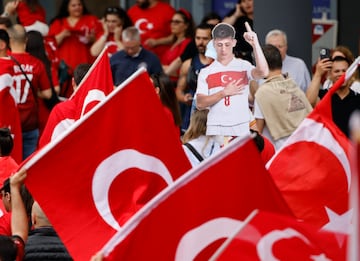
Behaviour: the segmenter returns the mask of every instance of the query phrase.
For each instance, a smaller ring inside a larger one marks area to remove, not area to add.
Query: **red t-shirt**
[[[146,9],[142,9],[135,5],[128,10],[128,14],[132,21],[135,26],[139,29],[141,36],[141,41],[143,46],[148,49],[154,52],[160,58],[170,46],[168,45],[161,45],[151,48],[143,43],[150,38],[156,39],[160,38],[165,37],[171,34],[170,23],[175,12],[175,10],[171,5],[162,2],[158,2],[154,7]]]
[[[90,53],[90,48],[92,43],[87,42],[86,35],[90,33],[90,32],[94,32],[96,39],[103,34],[103,28],[97,17],[93,15],[83,15],[73,27],[69,24],[67,18],[63,18],[55,20],[50,26],[48,35],[54,37],[66,29],[70,31],[71,35],[63,40],[63,42],[58,45],[58,51],[59,57],[65,61],[67,65],[69,65],[73,70],[79,63],[91,63],[96,59]]]
[[[162,57],[161,62],[162,65],[169,65],[178,57],[182,54],[186,47],[191,41],[191,38],[185,38],[183,41],[176,45],[177,46],[172,47],[165,52]],[[177,81],[178,79],[178,77],[170,76],[172,77],[170,77],[172,81]],[[180,68],[177,72],[178,75],[179,73]]]
[[[24,25],[22,26],[27,26],[31,25],[37,21],[38,21],[42,22],[46,24],[46,14],[44,8],[40,5],[38,5],[34,11],[31,11],[29,7],[25,2],[21,1],[20,1],[17,8],[17,13],[19,20],[20,24]]]
[[[0,124],[1,127],[9,127],[13,136],[14,146],[11,155],[17,162],[22,162],[22,138],[21,131],[20,118],[16,102],[16,93],[13,87],[13,80],[12,76],[13,72],[13,68],[14,62],[7,57],[2,57],[0,60]]]
[[[19,68],[19,66],[14,63],[13,68],[13,77],[14,81],[13,85],[16,91],[18,108],[20,116],[22,131],[28,131],[33,130],[39,127],[38,108],[38,101],[34,98],[38,99],[37,94],[38,90],[43,91],[51,88],[50,86],[50,82],[46,73],[44,65],[40,60],[33,56],[27,53],[12,53],[11,55],[20,63],[24,71],[32,83],[33,88],[34,86],[35,95],[33,94],[33,90],[22,72]]]
[[[2,209],[0,209],[0,235],[11,236],[11,214],[7,212],[6,212]],[[1,205],[3,205],[2,203]]]

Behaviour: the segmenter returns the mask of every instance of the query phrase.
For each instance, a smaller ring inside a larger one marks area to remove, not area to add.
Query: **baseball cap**
[[[229,38],[227,37],[235,38],[235,30],[233,26],[227,23],[220,23],[216,25],[212,31],[212,35],[213,39],[220,38]]]

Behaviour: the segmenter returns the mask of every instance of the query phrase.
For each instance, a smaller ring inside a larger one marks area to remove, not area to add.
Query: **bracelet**
[[[11,16],[10,15],[9,13],[5,12],[0,16],[7,17]]]
[[[102,39],[106,41],[107,40],[107,36],[106,35],[102,35],[101,38]]]

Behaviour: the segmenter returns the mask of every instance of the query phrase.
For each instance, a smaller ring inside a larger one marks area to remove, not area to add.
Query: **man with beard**
[[[192,109],[193,97],[196,91],[197,83],[197,78],[199,73],[201,69],[205,67],[213,61],[213,59],[205,56],[206,47],[211,39],[211,33],[214,26],[205,23],[197,26],[195,32],[195,43],[198,51],[198,55],[191,59],[185,60],[180,69],[180,73],[179,78],[177,84],[176,92],[177,98],[180,103],[181,112],[182,120],[182,124],[181,128],[184,132],[188,128],[190,120]]]
[[[331,99],[332,113],[333,121],[346,136],[349,137],[349,120],[352,113],[356,110],[360,109],[360,94],[354,92],[350,87],[354,80],[354,77],[352,77],[342,85],[333,95]],[[315,73],[311,82],[307,90],[306,95],[312,105],[315,106],[319,100],[323,98],[328,91],[328,89],[320,89],[322,76],[329,71],[329,80],[335,83],[346,71],[350,67],[350,62],[345,57],[337,56],[331,60],[327,58],[318,61]]]
[[[170,24],[175,11],[173,7],[167,3],[162,2],[157,0],[136,0],[136,4],[128,10],[128,14],[130,18],[135,26],[140,32],[141,38],[141,43],[143,47],[154,52],[161,60],[161,56],[170,46],[171,39],[169,39],[169,35],[171,35]]]

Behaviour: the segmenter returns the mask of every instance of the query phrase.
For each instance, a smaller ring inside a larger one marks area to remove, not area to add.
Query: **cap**
[[[229,38],[227,37],[235,38],[235,30],[233,26],[227,23],[220,23],[216,25],[212,31],[212,35],[213,39],[220,38]]]

